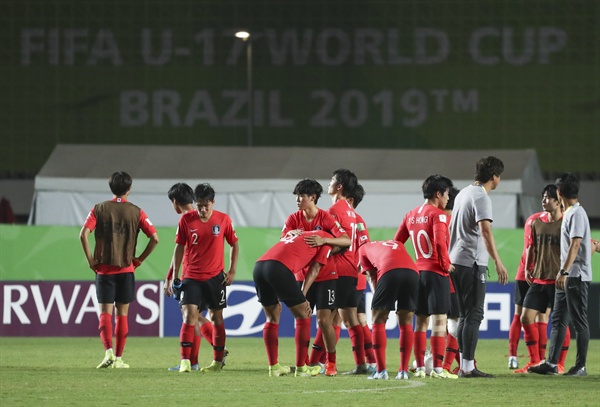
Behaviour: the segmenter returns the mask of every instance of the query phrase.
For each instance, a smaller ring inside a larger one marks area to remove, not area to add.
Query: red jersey
[[[402,243],[395,241],[389,240],[387,241],[376,241],[363,245],[359,250],[359,259],[362,269],[366,272],[377,268],[377,281],[387,272],[394,269],[409,269],[419,273],[418,269]]]
[[[526,252],[529,245],[529,241],[531,234],[531,227],[532,223],[546,212],[537,212],[528,217],[525,223],[524,228],[524,242],[522,254],[520,261],[515,279],[517,281],[525,281],[525,276],[524,272],[525,270]]]
[[[358,249],[366,243],[370,242],[370,238],[368,232],[368,230],[363,218],[356,212],[356,235],[355,233],[356,240],[356,244],[357,250],[355,251],[356,257],[355,264],[359,264]],[[358,279],[356,289],[361,291],[366,289],[367,282],[366,278],[366,274],[362,273],[358,273]]]
[[[342,229],[339,223],[326,211],[319,208],[315,218],[311,221],[307,221],[303,211],[298,211],[288,216],[282,230],[281,236],[282,238],[291,230],[300,230],[305,231],[322,230],[330,232],[335,237],[339,237],[346,233],[344,229]]]
[[[224,245],[225,239],[231,247],[238,241],[231,219],[227,214],[214,210],[206,223],[201,220],[198,213],[195,209],[181,216],[179,223],[175,240],[177,244],[186,246],[187,256],[186,277],[200,281],[205,281],[217,275],[224,270]]]
[[[345,249],[343,253],[332,255],[329,264],[321,270],[322,273],[330,271],[334,272],[339,276],[347,276],[356,278],[358,274],[356,258],[356,215],[354,210],[350,204],[345,200],[341,199],[331,206],[328,211],[348,234],[351,241],[351,246]]]
[[[118,274],[136,271],[133,263],[126,267],[113,266],[106,264],[100,264],[97,266],[95,271],[99,274]],[[149,237],[157,232],[155,228],[144,211],[140,208],[140,213],[138,225],[139,230],[142,230],[147,237]],[[85,221],[84,226],[92,231],[96,228],[97,220],[93,207]],[[112,198],[111,202],[128,202],[125,198]]]
[[[444,211],[432,205],[425,203],[407,213],[397,231],[394,240],[404,243],[410,236],[415,252],[417,268],[422,271],[430,271],[441,275],[448,276],[447,271],[451,264],[448,253],[448,217]]]
[[[287,233],[292,230],[300,230],[304,231],[323,230],[328,232],[337,238],[347,233],[334,218],[326,211],[319,208],[315,218],[310,222],[306,220],[303,211],[298,211],[288,216],[288,217],[282,230],[281,238],[285,238]],[[333,273],[328,273],[323,269],[316,281],[320,281],[332,279],[337,279],[337,274]],[[305,275],[309,268],[295,271],[295,276],[297,281],[304,281]]]
[[[298,235],[291,235],[283,238],[258,259],[258,261],[274,260],[279,262],[286,266],[292,273],[296,273],[309,266],[312,261],[325,265],[331,249],[329,246],[325,245],[318,247],[310,247],[304,240],[304,236],[314,234],[324,237],[331,237],[329,233],[317,230],[318,231],[308,231]]]

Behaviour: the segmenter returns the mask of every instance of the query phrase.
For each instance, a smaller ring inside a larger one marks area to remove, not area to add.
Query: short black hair
[[[347,197],[348,198],[352,198],[353,200],[353,208],[356,209],[356,208],[362,201],[366,193],[362,185],[361,184],[357,184],[357,185],[350,193]]]
[[[214,201],[215,196],[215,192],[211,185],[208,183],[202,183],[197,185],[194,191],[195,201],[197,202],[201,200],[203,200]]]
[[[345,197],[349,196],[353,192],[351,191],[357,187],[358,181],[357,176],[351,171],[347,169],[341,168],[334,171],[332,175],[334,175],[338,184],[342,185],[343,189],[342,195]]]
[[[557,189],[556,185],[552,184],[549,184],[545,186],[542,192],[542,197],[546,192],[548,196],[556,200],[558,200]]]
[[[323,188],[319,182],[314,179],[306,178],[297,183],[293,191],[293,195],[306,195],[310,196],[314,195],[316,196],[315,201],[315,205],[323,192]]]
[[[428,176],[422,184],[423,197],[426,199],[430,199],[434,198],[436,193],[439,192],[443,194],[448,190],[453,187],[453,183],[449,178],[442,176],[438,174]]]
[[[500,176],[504,170],[504,166],[503,162],[499,159],[493,156],[486,156],[477,161],[475,168],[476,170],[475,176],[475,180],[482,183],[485,183],[489,181],[495,176]]]
[[[449,199],[446,205],[445,209],[448,210],[453,210],[454,202],[456,197],[460,191],[455,187],[451,187],[449,191]]]
[[[579,179],[571,173],[564,173],[556,179],[555,184],[557,188],[560,195],[568,199],[577,199],[579,191],[580,183]]]
[[[124,196],[131,187],[132,183],[132,178],[127,172],[119,171],[112,174],[108,181],[111,192],[116,196]]]
[[[184,183],[176,183],[169,189],[168,193],[168,197],[170,201],[174,200],[179,204],[183,205],[190,204],[194,202],[194,192],[192,188],[188,184]]]

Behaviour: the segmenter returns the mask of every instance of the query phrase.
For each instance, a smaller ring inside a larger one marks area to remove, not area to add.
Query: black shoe
[[[356,368],[350,371],[342,373],[344,374],[342,375],[361,375],[365,374],[365,376],[368,372],[368,368],[366,364],[362,364],[364,365],[357,365]]]
[[[485,373],[476,368],[469,372],[467,373],[461,370],[459,373],[459,377],[462,378],[493,378],[495,377],[491,374]]]
[[[545,375],[557,375],[558,373],[557,366],[552,366],[545,362],[536,366],[531,366],[528,370],[528,372],[533,373]]]
[[[563,375],[566,376],[587,376],[587,373],[585,367],[582,367],[574,366],[570,368],[569,371],[564,373]]]

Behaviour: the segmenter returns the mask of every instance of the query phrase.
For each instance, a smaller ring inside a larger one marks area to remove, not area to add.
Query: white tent
[[[405,213],[422,202],[421,184],[427,176],[438,173],[451,178],[458,189],[473,182],[475,161],[484,156],[493,155],[503,160],[505,169],[500,186],[490,194],[493,202],[495,227],[513,228],[518,226],[519,218],[540,210],[540,193],[544,185],[535,150],[492,150],[456,151],[422,150],[344,149],[292,147],[223,147],[177,146],[89,145],[58,145],[35,179],[34,203],[28,223],[39,225],[81,225],[95,203],[112,198],[107,182],[109,175],[116,171],[125,171],[132,175],[134,181],[130,200],[145,210],[156,226],[173,226],[179,221],[166,196],[168,190],[175,182],[186,182],[193,187],[200,182],[209,182],[217,190],[215,209],[227,212],[237,226],[264,227],[281,227],[287,215],[297,210],[292,192],[296,183],[302,178],[314,178],[320,181],[325,191],[318,204],[324,210],[332,204],[326,193],[327,185],[333,171],[338,168],[349,168],[356,174],[367,193],[357,210],[370,227],[397,227]]]

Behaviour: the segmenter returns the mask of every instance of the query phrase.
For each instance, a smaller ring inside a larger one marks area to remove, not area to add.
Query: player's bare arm
[[[231,285],[235,278],[236,271],[239,254],[239,246],[237,241],[230,247],[230,265],[229,270],[226,274],[223,284],[227,286]]]
[[[96,272],[96,268],[99,263],[93,256],[90,248],[89,241],[89,237],[91,230],[84,226],[80,232],[80,240],[84,254],[89,265],[90,269]]]
[[[324,245],[335,246],[341,248],[348,247],[351,245],[351,241],[349,237],[345,234],[337,238],[329,237],[323,237],[316,235],[310,235],[304,237],[305,242],[311,247],[319,247]]]
[[[579,238],[572,238],[570,242],[569,249],[564,263],[561,268],[568,273],[576,258],[579,251],[582,239],[578,237]],[[560,273],[558,273],[556,277],[556,287],[562,290],[566,289],[565,288],[565,284],[567,276]]]
[[[486,246],[486,248],[490,256],[494,261],[499,283],[505,285],[508,283],[508,274],[506,269],[501,260],[496,248],[494,237],[492,231],[491,222],[488,220],[483,220],[479,222],[480,231]]]

